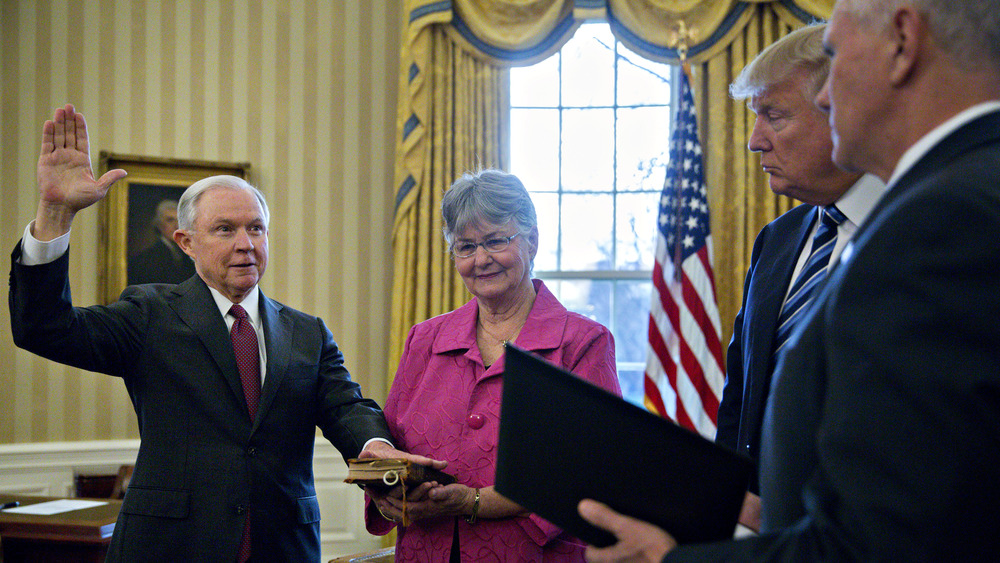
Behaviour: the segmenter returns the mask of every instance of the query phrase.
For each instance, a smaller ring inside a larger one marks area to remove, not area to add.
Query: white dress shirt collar
[[[853,225],[855,229],[863,224],[865,220],[886,191],[886,185],[876,176],[869,174],[865,174],[846,192],[837,201],[835,205],[847,218]]]
[[[252,323],[255,328],[261,327],[261,322],[259,310],[259,286],[255,286],[245,297],[239,304],[243,307]],[[229,311],[233,304],[230,300],[217,290],[209,285],[209,289],[221,314],[227,320],[227,324],[230,328],[234,319],[228,316]]]
[[[848,218],[837,227],[837,235],[831,255],[831,264],[835,264],[839,258],[850,246],[850,241],[857,230],[864,222],[887,189],[880,179],[867,173],[857,180],[837,201],[834,205]],[[822,220],[823,206],[816,206],[817,219],[813,222],[809,237],[801,250],[790,280],[796,280],[804,268],[812,251],[812,239],[817,231]],[[785,294],[790,290],[793,284],[789,284]]]

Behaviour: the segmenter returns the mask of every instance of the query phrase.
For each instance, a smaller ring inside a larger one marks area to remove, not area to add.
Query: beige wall
[[[61,104],[72,101],[88,118],[94,161],[99,151],[163,157],[252,162],[255,182],[268,197],[271,208],[270,263],[261,287],[270,297],[323,318],[346,353],[349,367],[368,395],[382,402],[391,281],[392,164],[401,0],[0,0],[0,249],[9,253],[35,212],[34,168],[41,124]],[[5,282],[0,294],[0,443],[137,438],[135,417],[121,381],[51,363],[13,348]],[[71,240],[71,279],[76,305],[88,305],[97,301],[98,213],[93,208],[77,216]]]

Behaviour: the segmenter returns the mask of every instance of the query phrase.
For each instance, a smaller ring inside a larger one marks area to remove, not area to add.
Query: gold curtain
[[[505,143],[508,127],[500,118],[508,106],[508,71],[477,59],[449,38],[445,26],[429,25],[421,28],[404,42],[397,121],[397,161],[395,178],[398,189],[393,232],[394,274],[387,378],[390,384],[400,357],[407,332],[412,325],[460,306],[470,298],[450,259],[443,239],[440,209],[441,196],[456,178],[467,171],[482,167],[505,168],[508,162]]]
[[[712,218],[716,283],[724,342],[728,342],[742,296],[742,285],[756,234],[766,223],[793,206],[793,201],[773,195],[755,157],[745,149],[754,118],[744,104],[728,98],[728,86],[742,68],[767,45],[813,18],[828,18],[835,0],[451,0],[408,0],[401,60],[396,185],[399,191],[394,232],[394,284],[388,377],[390,383],[411,325],[459,306],[468,297],[448,257],[441,237],[439,204],[441,194],[461,172],[479,166],[506,167],[507,67],[536,63],[557,51],[585,19],[605,19],[617,38],[633,50],[654,60],[678,64],[678,42],[683,41],[692,69]]]

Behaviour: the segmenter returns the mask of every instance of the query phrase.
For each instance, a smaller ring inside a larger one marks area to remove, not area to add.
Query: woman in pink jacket
[[[449,462],[445,470],[457,477],[457,483],[445,486],[423,485],[407,492],[406,509],[409,525],[403,527],[403,503],[399,489],[387,496],[370,495],[366,505],[366,526],[372,534],[385,534],[398,525],[396,561],[583,561],[583,543],[493,491],[505,345],[509,341],[569,370],[588,381],[620,395],[615,364],[614,341],[609,330],[597,322],[566,310],[540,280],[529,277],[538,245],[537,217],[528,192],[515,176],[491,169],[458,179],[443,197],[444,232],[457,269],[474,299],[458,309],[412,327],[384,411],[398,449]]]

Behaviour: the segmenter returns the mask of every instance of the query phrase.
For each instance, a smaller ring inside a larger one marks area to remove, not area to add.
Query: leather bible
[[[431,467],[417,464],[405,459],[397,458],[365,458],[365,459],[348,459],[348,475],[345,482],[378,489],[389,489],[401,483],[410,488],[421,483],[435,481],[442,485],[447,485],[455,482],[455,477],[449,474]]]

